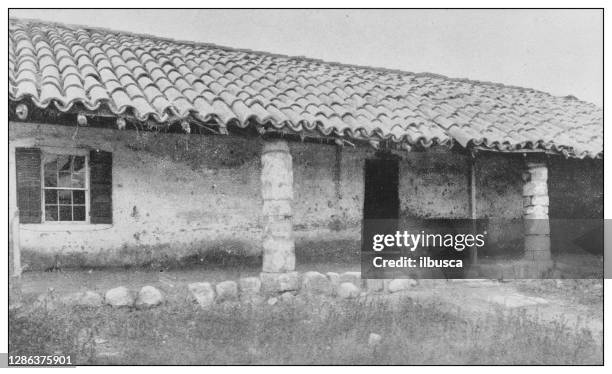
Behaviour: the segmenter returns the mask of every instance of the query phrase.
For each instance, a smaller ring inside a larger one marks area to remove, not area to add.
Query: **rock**
[[[382,292],[384,289],[384,280],[382,279],[367,279],[366,282],[366,288],[368,292]]]
[[[297,272],[277,273],[269,273],[263,272],[260,274],[261,286],[263,293],[279,293],[287,291],[294,291],[299,289],[299,281]]]
[[[361,288],[362,283],[361,274],[360,272],[346,272],[342,274],[341,274],[339,278],[339,282],[340,284],[348,282],[353,283],[356,287]]]
[[[110,305],[114,307],[130,307],[134,305],[134,298],[132,294],[126,287],[121,286],[108,290],[105,295],[105,303]]]
[[[151,286],[142,287],[137,296],[136,302],[135,304],[137,308],[143,308],[141,309],[150,308],[162,304],[164,300],[162,293],[156,288]]]
[[[211,284],[207,282],[201,282],[197,283],[192,283],[187,286],[191,294],[193,299],[203,308],[207,308],[214,304],[215,300],[215,292]]]
[[[266,235],[262,243],[264,253],[263,258],[262,269],[266,272],[274,273],[291,272],[295,267],[294,241],[289,236],[288,238],[276,236]],[[287,221],[290,230],[290,220]],[[270,231],[267,226],[264,231]]]
[[[332,295],[332,287],[331,283],[326,276],[318,272],[312,271],[304,273],[302,283],[302,290],[309,293],[314,294]]]
[[[374,333],[370,333],[368,340],[368,346],[373,347],[375,347],[379,345],[382,339],[381,335]]]
[[[339,280],[340,276],[338,273],[334,272],[327,272],[326,275],[330,282],[332,289],[332,295],[336,295],[336,291],[340,283]]]
[[[239,279],[238,283],[241,297],[259,294],[261,287],[261,280],[257,277],[247,277]]]
[[[236,282],[232,281],[224,281],[216,284],[217,301],[219,303],[227,301],[238,301],[238,288]]]
[[[359,297],[360,293],[360,289],[352,283],[350,282],[345,282],[340,284],[337,290],[337,294],[339,298],[346,299],[350,299]]]
[[[417,282],[413,279],[392,279],[388,284],[388,291],[392,293],[403,291],[410,289],[412,287],[416,286]]]
[[[98,307],[102,305],[104,301],[101,295],[96,292],[90,291],[86,291],[81,294],[81,296],[77,302],[79,306],[94,307]]]
[[[272,297],[268,299],[267,304],[272,306],[278,303],[278,298],[274,297]]]

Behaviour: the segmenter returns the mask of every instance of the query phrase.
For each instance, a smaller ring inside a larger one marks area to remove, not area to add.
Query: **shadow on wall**
[[[577,159],[565,159],[558,157],[550,157],[549,162],[549,197],[550,201],[549,214],[551,221],[551,249],[553,253],[577,253],[584,252],[579,239],[584,236],[597,235],[597,228],[603,225],[603,160]],[[599,246],[601,250],[591,251],[591,254],[602,255],[603,246]]]
[[[213,141],[210,137],[200,136],[191,136],[184,134],[174,136],[171,142],[166,135],[153,132],[141,132],[128,143],[127,147],[133,151],[144,151],[158,157],[171,157],[172,161],[185,163],[190,166],[192,170],[215,168],[236,168],[252,162],[259,162],[261,144],[257,142],[246,142],[240,138],[225,138],[222,143]]]
[[[262,262],[261,251],[253,248],[253,243],[234,240],[218,240],[214,242],[201,242],[189,245],[154,245],[124,246],[120,249],[96,252],[82,252],[46,253],[34,250],[22,249],[22,263],[26,265],[25,271],[60,271],[64,269],[132,268],[155,269],[184,269],[196,266],[215,266],[223,268],[260,267]],[[296,238],[296,260],[297,264],[336,263],[359,265],[360,261],[360,241],[353,239],[335,239],[323,240]]]
[[[180,245],[176,244],[125,246],[118,249],[95,252],[83,252],[45,253],[36,250],[22,249],[22,263],[26,265],[24,271],[33,270],[58,271],[64,269],[130,268],[166,269],[185,268],[201,265],[211,265],[231,267],[261,265],[261,258],[260,251],[253,251],[253,243],[234,240],[218,240],[213,242],[201,241],[187,245]]]
[[[360,247],[360,239],[341,239],[320,241],[322,240],[298,239],[295,244],[296,248],[296,264],[314,263],[331,263],[360,264],[361,254]]]

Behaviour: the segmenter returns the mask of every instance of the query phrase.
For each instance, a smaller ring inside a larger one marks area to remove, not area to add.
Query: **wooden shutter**
[[[96,150],[90,152],[89,166],[90,164],[90,223],[95,224],[108,224],[112,223],[112,153]]]
[[[21,223],[41,223],[42,212],[41,203],[41,151],[36,148],[15,148],[15,155],[16,174],[17,194],[17,204],[19,211],[19,218]]]

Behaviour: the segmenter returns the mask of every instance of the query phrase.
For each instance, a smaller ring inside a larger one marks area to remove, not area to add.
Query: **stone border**
[[[316,295],[346,299],[358,298],[364,294],[379,293],[393,293],[407,290],[417,285],[416,281],[412,279],[397,279],[391,280],[361,279],[361,272],[347,272],[340,274],[332,272],[325,274],[314,271],[307,271],[300,276],[299,272],[276,273],[261,273],[259,277],[252,277],[240,278],[237,282],[229,280],[218,283],[214,286],[208,282],[192,283],[188,285],[192,300],[196,302],[201,306],[206,308],[216,303],[222,303],[228,301],[254,303],[261,303],[267,299],[268,304],[273,305],[280,300],[287,300],[298,294]]]
[[[215,304],[230,303],[262,303],[267,300],[268,305],[273,305],[279,301],[287,301],[298,294],[323,296],[341,299],[355,299],[370,294],[387,294],[400,292],[408,290],[417,285],[417,281],[413,279],[361,279],[361,272],[346,272],[341,274],[333,272],[324,274],[314,271],[309,271],[300,275],[298,272],[278,273],[261,273],[259,277],[241,277],[238,281],[228,280],[216,283],[204,282],[191,283],[187,285],[190,299],[205,309]],[[117,308],[130,308],[145,309],[155,307],[165,303],[166,299],[163,293],[155,287],[148,285],[143,287],[136,293],[123,286],[110,289],[105,292],[104,296],[92,291],[79,292],[66,295],[59,300],[65,304],[89,307],[99,307],[106,305]],[[48,302],[47,295],[39,295],[38,304],[47,306]]]

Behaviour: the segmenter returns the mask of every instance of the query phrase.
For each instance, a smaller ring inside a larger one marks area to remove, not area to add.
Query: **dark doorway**
[[[370,247],[372,235],[376,234],[393,233],[397,230],[397,222],[399,215],[399,194],[398,190],[399,180],[399,164],[397,159],[391,159],[380,158],[366,160],[365,169],[365,184],[362,235],[362,250],[368,250],[366,246]]]

